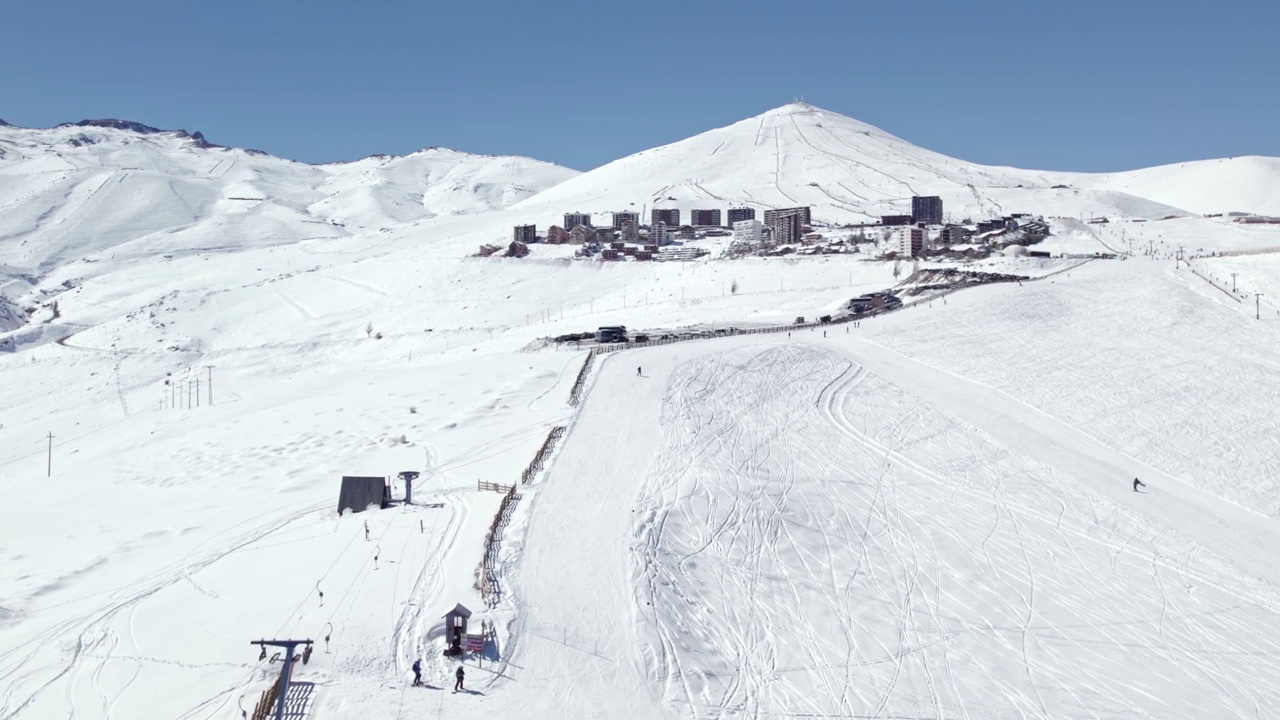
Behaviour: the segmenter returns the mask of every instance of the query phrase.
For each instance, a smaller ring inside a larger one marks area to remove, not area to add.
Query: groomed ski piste
[[[5,515],[4,717],[233,718],[253,706],[280,669],[247,643],[261,637],[305,637],[317,641],[315,655],[295,673],[289,717],[587,717],[1146,718],[1263,717],[1280,702],[1280,607],[1273,399],[1280,395],[1275,323],[1257,321],[1221,292],[1170,261],[1089,262],[1043,280],[978,288],[854,325],[689,342],[600,355],[579,409],[566,403],[584,352],[440,353],[416,368],[335,371],[294,376],[284,368],[228,379],[213,407],[135,412],[54,452],[58,481],[11,488]],[[570,428],[547,468],[526,485],[502,539],[500,600],[490,609],[476,590],[476,571],[499,495],[475,491],[476,478],[512,482],[556,424]],[[412,506],[338,517],[334,511],[337,476],[426,467]],[[497,629],[482,661],[467,659],[467,692],[451,693],[454,661],[443,657],[440,615],[460,601]],[[108,370],[118,362],[67,345],[37,349],[35,363],[6,367],[6,377],[35,385],[39,365]],[[86,425],[119,412],[121,397],[112,388],[76,416]],[[40,445],[32,457],[6,458],[6,478],[45,467]],[[422,657],[426,688],[410,687],[409,665]],[[767,296],[737,298],[742,308],[777,305]]]

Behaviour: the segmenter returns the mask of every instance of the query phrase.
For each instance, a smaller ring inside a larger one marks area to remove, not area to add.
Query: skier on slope
[[[414,675],[413,686],[419,686],[422,684],[421,677],[421,663],[420,659],[415,659],[412,668]]]
[[[1134,478],[1133,483],[1133,491],[1138,492],[1139,485],[1145,488],[1146,484],[1141,482],[1138,478]]]
[[[638,376],[642,375],[641,368],[639,365],[637,368],[637,376]]]
[[[460,664],[455,674],[456,678],[454,692],[458,692],[464,690],[463,686],[465,673],[463,668]]]

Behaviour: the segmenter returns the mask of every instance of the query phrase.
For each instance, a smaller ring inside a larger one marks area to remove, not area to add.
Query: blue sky
[[[744,119],[801,96],[815,105],[861,119],[927,148],[975,162],[1061,170],[1118,170],[1192,159],[1252,154],[1280,155],[1279,2],[1121,0],[1061,2],[957,2],[690,0],[630,4],[580,0],[436,2],[432,1],[228,0],[212,3],[11,0],[0,23],[0,118],[23,126],[46,126],[93,117],[119,117],[165,128],[201,129],[213,143],[250,147],[309,162],[348,160],[375,153],[403,153],[434,144],[477,153],[526,155],[584,170],[640,150]]]

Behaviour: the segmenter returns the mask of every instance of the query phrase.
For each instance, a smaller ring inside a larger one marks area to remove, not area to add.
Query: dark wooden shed
[[[343,476],[338,506],[339,514],[347,510],[354,512],[362,512],[376,505],[379,509],[385,509],[389,503],[389,488],[385,477]]]
[[[448,655],[462,654],[463,637],[467,634],[467,622],[472,612],[461,604],[457,604],[454,608],[443,616],[445,623],[445,635],[448,647],[444,653]]]

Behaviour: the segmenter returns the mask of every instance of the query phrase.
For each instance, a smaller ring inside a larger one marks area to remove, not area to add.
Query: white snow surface
[[[631,155],[564,182],[515,206],[531,222],[559,223],[558,214],[571,211],[591,212],[597,223],[607,223],[612,211],[626,210],[645,212],[656,207],[681,208],[685,222],[691,209],[745,206],[761,209],[808,205],[815,220],[831,223],[873,222],[883,215],[910,214],[912,195],[939,195],[951,221],[1021,212],[1080,217],[1120,215],[1155,219],[1204,212],[1217,208],[1265,213],[1276,207],[1275,189],[1280,183],[1280,158],[1183,164],[1120,174],[1065,173],[978,165],[924,149],[869,124],[804,103],[792,103],[749,119],[678,142]]]
[[[27,200],[9,194],[0,272],[0,586],[0,718],[239,719],[280,671],[248,641],[293,636],[317,641],[310,663],[297,668],[289,718],[576,717],[1182,718],[1263,717],[1280,703],[1280,488],[1274,399],[1280,396],[1280,314],[1262,298],[1263,320],[1254,320],[1253,292],[1280,297],[1280,227],[1121,210],[1119,204],[1166,211],[1118,194],[1107,225],[1080,223],[1083,207],[1061,206],[1052,241],[1059,252],[1132,252],[1126,260],[995,258],[969,267],[1043,279],[963,290],[861,324],[679,343],[601,355],[579,408],[566,402],[587,351],[553,348],[544,337],[618,323],[636,330],[697,326],[757,327],[835,311],[853,296],[894,286],[892,265],[845,256],[656,264],[465,258],[476,240],[501,234],[537,197],[503,210],[509,190],[475,191],[484,175],[373,157],[347,175],[231,150],[193,148],[189,137],[86,127],[38,132],[104,138],[60,155],[5,127],[3,169],[47,162],[49,187]],[[519,492],[496,564],[501,593],[492,607],[479,596],[476,571],[500,497],[475,482],[515,483],[553,426],[569,428],[548,466]],[[342,474],[390,476],[420,470],[413,506],[337,516],[337,488]],[[482,662],[466,660],[468,693],[450,693],[455,661],[442,657],[442,614],[460,601],[495,629]],[[411,194],[458,182],[451,214],[393,217],[387,187],[408,187],[420,171],[442,180]],[[193,161],[235,160],[247,192],[269,190],[260,212],[224,210],[243,186],[198,179],[164,190]],[[102,171],[130,190],[94,199],[90,154],[114,144],[103,164],[154,162],[159,171]],[[788,106],[756,126],[806,129],[816,110]],[[173,234],[179,194],[204,210]],[[1022,171],[988,169],[986,199]],[[427,688],[408,685],[413,659],[422,658]]]
[[[1175,164],[1099,176],[1091,184],[1094,188],[1112,190],[1132,194],[1197,213],[1217,213],[1246,212],[1280,217],[1280,158],[1253,156],[1246,156]]]
[[[341,237],[415,220],[504,208],[578,173],[566,168],[525,158],[480,156],[431,147],[402,157],[376,156],[349,163],[309,165],[237,148],[206,147],[183,132],[141,132],[129,129],[71,125],[43,130],[0,126],[0,263],[38,274],[74,260],[124,254],[151,256],[178,251],[219,251]]]

